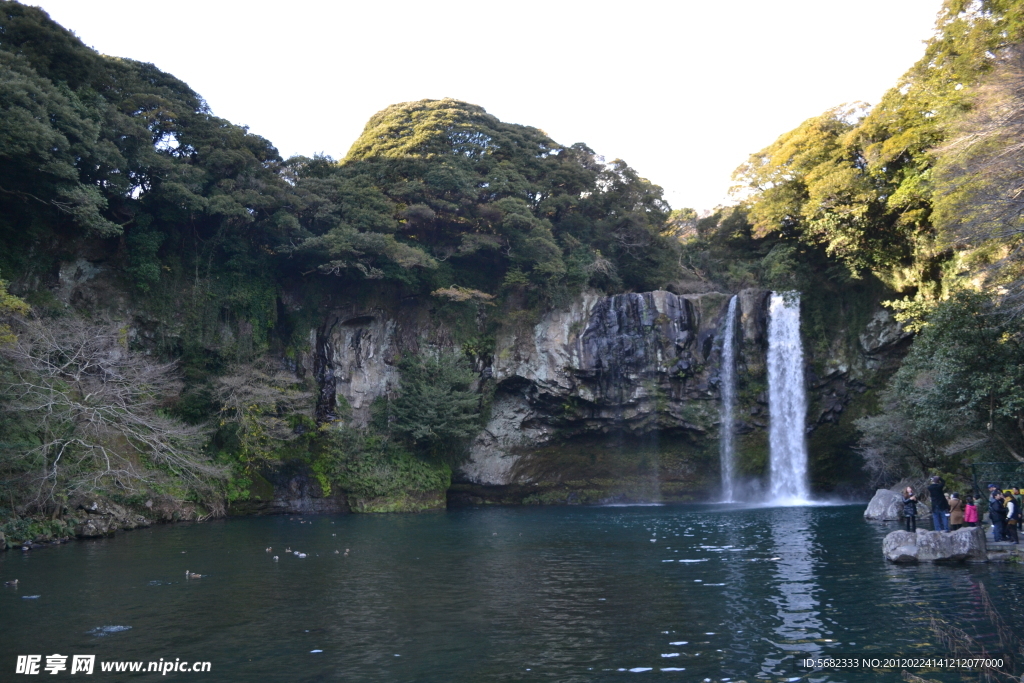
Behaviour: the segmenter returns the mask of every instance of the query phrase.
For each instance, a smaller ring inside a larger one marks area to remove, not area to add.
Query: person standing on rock
[[[1003,531],[1001,520],[997,524],[997,519],[1001,519],[1001,516],[993,513],[993,511],[997,506],[996,495],[999,493],[998,487],[994,483],[990,483],[987,488],[989,496],[988,498],[989,514],[990,521],[993,525],[993,541],[998,542],[1002,539]],[[997,507],[1002,507],[1001,501]]]
[[[1003,494],[997,490],[989,500],[989,514],[993,527],[993,541],[998,542],[1006,540],[1005,529],[1006,509],[1003,502]]]
[[[1005,533],[1007,540],[1015,544],[1019,543],[1017,528],[1020,514],[1020,510],[1014,497],[1007,491],[1004,495],[1006,507],[1006,512]]]
[[[979,520],[977,506],[973,497],[968,495],[965,499],[964,514],[964,522],[966,526],[971,527],[977,526]]]
[[[965,519],[965,513],[963,503],[959,496],[959,493],[953,492],[949,500],[949,521],[951,530],[957,530],[963,526]]]
[[[903,514],[907,532],[916,532],[917,500],[912,488],[908,486],[904,489],[902,498],[903,502]]]
[[[931,508],[933,527],[934,531],[949,531],[948,520],[946,513],[949,507],[944,494],[944,480],[937,475],[933,475],[928,486],[928,490],[931,503]]]

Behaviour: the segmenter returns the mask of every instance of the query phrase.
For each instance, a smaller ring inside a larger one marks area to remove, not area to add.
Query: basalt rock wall
[[[608,296],[590,291],[526,324],[504,326],[489,352],[475,355],[480,390],[489,398],[486,419],[456,475],[456,499],[548,502],[712,497],[718,488],[719,380],[723,317],[732,293],[651,291]],[[482,334],[495,311],[483,305],[475,322],[453,321],[435,301],[383,292],[371,299],[346,301],[315,314],[301,310],[300,298],[283,291],[280,304],[286,311],[312,318],[305,350],[284,363],[316,385],[315,417],[366,426],[374,399],[400,390],[398,364],[402,355],[457,348],[472,334]],[[873,312],[849,322],[848,329],[828,329],[827,339],[805,340],[812,483],[820,490],[859,473],[859,462],[847,453],[845,473],[838,468],[837,443],[855,438],[851,420],[899,362],[911,338],[884,308],[874,303]],[[755,478],[766,471],[768,414],[766,371],[768,290],[748,289],[738,292],[736,441],[741,475]],[[116,289],[102,269],[80,259],[61,271],[61,301],[117,300],[117,314],[132,320],[128,335],[142,343],[152,334],[147,317],[132,312],[126,301],[106,295]]]
[[[679,295],[664,290],[606,296],[590,291],[579,296],[568,306],[545,313],[537,323],[508,331],[496,339],[493,353],[476,362],[481,387],[491,394],[486,422],[470,446],[467,460],[456,470],[455,501],[554,502],[708,498],[718,487],[719,379],[724,316],[731,294],[716,292]],[[300,362],[315,373],[321,389],[316,412],[366,425],[374,399],[399,390],[398,361],[402,354],[458,347],[456,332],[421,302],[381,302],[331,311],[321,326],[310,331],[310,353]],[[883,308],[878,310],[866,327],[853,336],[843,331],[825,352],[807,348],[808,430],[813,443],[819,428],[839,425],[849,417],[846,411],[884,369],[896,366],[909,337]],[[755,477],[763,471],[767,457],[766,349],[769,291],[750,289],[738,292],[738,404],[736,429],[743,473]]]

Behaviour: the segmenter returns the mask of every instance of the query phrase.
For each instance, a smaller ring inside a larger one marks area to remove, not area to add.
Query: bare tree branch
[[[0,468],[11,473],[23,468],[20,478],[26,489],[29,505],[42,509],[73,494],[107,490],[134,493],[172,477],[179,487],[215,500],[214,482],[226,476],[226,469],[212,463],[201,451],[205,438],[202,428],[184,424],[168,416],[163,409],[169,396],[177,395],[179,388],[172,363],[159,363],[141,353],[131,353],[126,346],[127,330],[113,323],[91,323],[71,317],[52,320],[22,321],[16,342],[0,350],[5,372],[0,411],[21,427],[29,446],[11,450],[0,446]]]

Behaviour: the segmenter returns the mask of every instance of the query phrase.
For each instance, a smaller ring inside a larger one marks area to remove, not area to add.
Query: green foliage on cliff
[[[392,430],[418,450],[443,460],[459,460],[464,442],[476,433],[480,426],[480,395],[470,387],[477,378],[464,355],[441,353],[435,356],[404,358],[400,364],[401,378],[400,393],[390,405]]]
[[[857,420],[864,435],[861,445],[869,469],[878,481],[892,482],[908,474],[923,474],[934,468],[953,473],[970,460],[1024,460],[1024,319],[999,314],[990,298],[980,293],[962,292],[939,304],[926,318],[922,330],[905,360],[881,395],[883,414]]]
[[[367,499],[396,498],[408,492],[422,492],[443,493],[451,483],[451,469],[447,464],[429,461],[412,454],[399,443],[380,435],[346,427],[332,427],[324,432],[314,449],[313,468],[323,488],[328,492],[336,487],[355,497]]]
[[[30,310],[29,305],[21,299],[11,294],[7,291],[6,282],[0,279],[0,346],[11,343],[15,340],[9,321],[13,316],[23,316],[28,314]]]

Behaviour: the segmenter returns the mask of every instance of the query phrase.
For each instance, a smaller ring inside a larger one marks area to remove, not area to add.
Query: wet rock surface
[[[305,463],[289,463],[276,470],[266,472],[266,478],[258,477],[248,499],[232,506],[231,514],[336,514],[349,512],[349,502],[343,493],[335,492],[325,495],[313,473]]]

